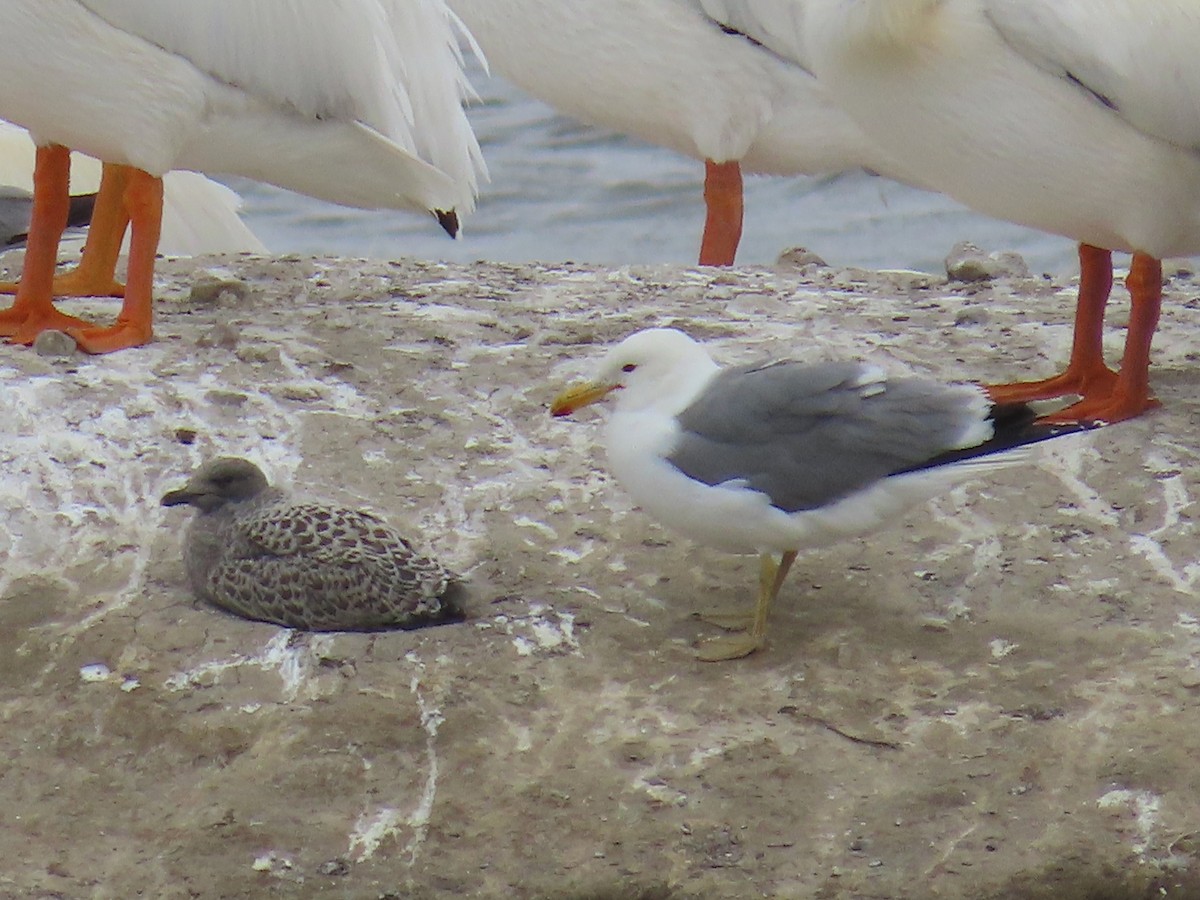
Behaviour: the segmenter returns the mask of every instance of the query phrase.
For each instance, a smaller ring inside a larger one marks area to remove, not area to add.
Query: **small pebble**
[[[236,348],[235,355],[240,361],[248,363],[255,363],[276,364],[282,361],[277,347],[252,344],[242,344]]]
[[[775,263],[776,268],[787,270],[798,270],[813,266],[821,268],[828,268],[826,261],[814,252],[802,247],[794,247],[781,252]]]
[[[40,357],[65,358],[73,356],[77,349],[76,341],[69,335],[64,332],[56,330],[47,330],[40,333],[34,341],[33,349]]]
[[[990,316],[986,310],[978,307],[972,307],[959,310],[956,314],[954,322],[956,326],[962,327],[967,326],[982,326],[988,324],[990,320]]]
[[[188,299],[192,302],[203,304],[217,304],[236,303],[242,301],[248,296],[249,288],[245,283],[237,280],[206,277],[198,278],[191,288]]]
[[[283,384],[271,392],[282,399],[300,402],[312,402],[322,399],[322,391],[314,385],[298,384]]]
[[[85,682],[98,682],[106,680],[111,675],[111,671],[104,663],[96,663],[83,666],[80,669],[80,678]]]
[[[952,248],[945,261],[946,270],[949,280],[970,283],[988,281],[999,278],[1012,277],[1022,278],[1029,277],[1030,273],[1027,265],[1020,255],[1010,251],[988,254],[969,242],[960,242]]]
[[[350,872],[350,865],[348,861],[341,857],[337,857],[321,864],[317,870],[319,874],[327,876],[344,876]]]
[[[233,326],[225,322],[218,322],[200,336],[197,340],[197,346],[207,348],[233,349],[239,344],[239,333]]]
[[[237,391],[225,390],[211,390],[205,393],[205,399],[214,405],[226,407],[240,407],[246,403],[249,398],[247,394]]]

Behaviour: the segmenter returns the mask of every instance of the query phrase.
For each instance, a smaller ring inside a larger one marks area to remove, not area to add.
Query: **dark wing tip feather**
[[[1037,422],[1037,414],[1027,403],[995,404],[989,409],[988,418],[993,422],[994,434],[988,440],[974,446],[944,452],[916,466],[903,470],[907,472],[924,470],[968,459],[982,457],[1038,443],[1058,437],[1093,430],[1097,425],[1084,423],[1054,424]]]
[[[441,226],[451,238],[456,238],[458,234],[460,226],[457,214],[454,210],[447,211],[435,210],[434,214]]]

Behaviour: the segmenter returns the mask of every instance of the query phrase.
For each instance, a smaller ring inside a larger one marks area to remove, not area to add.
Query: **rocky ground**
[[[1155,356],[1155,384],[1164,408],[1137,421],[1049,444],[1032,463],[951,492],[875,536],[804,556],[784,589],[765,650],[737,663],[701,664],[689,649],[708,629],[692,612],[751,600],[757,561],[706,551],[663,531],[637,510],[605,473],[599,412],[555,422],[546,404],[608,344],[645,325],[680,325],[730,362],[770,355],[870,358],[893,370],[992,381],[1048,374],[1063,362],[1070,339],[1071,285],[1017,274],[964,286],[924,275],[803,268],[740,271],[319,260],[284,257],[164,262],[154,344],[101,358],[0,346],[0,755],[0,896],[50,898],[450,897],[641,898],[1200,898],[1200,541],[1195,522],[1200,481],[1200,376],[1194,339],[1200,286],[1185,270],[1172,274]],[[157,504],[200,460],[220,453],[251,456],[281,484],[383,513],[471,579],[468,622],[412,633],[307,635],[232,618],[191,601],[178,548],[187,513]],[[1119,290],[1110,328],[1114,358],[1123,339],[1124,295]],[[87,300],[70,308],[110,316],[114,304]]]

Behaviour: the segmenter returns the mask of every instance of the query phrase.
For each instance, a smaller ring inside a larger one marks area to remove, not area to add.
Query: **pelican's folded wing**
[[[1016,52],[1044,70],[1074,83],[1141,132],[1186,148],[1200,148],[1200,40],[1200,4],[1186,0],[1070,0],[985,0],[986,16],[1006,42]]]

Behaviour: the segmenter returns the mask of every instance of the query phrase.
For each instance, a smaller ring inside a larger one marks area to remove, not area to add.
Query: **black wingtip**
[[[441,226],[451,238],[457,238],[460,228],[459,220],[457,214],[454,210],[445,211],[439,210],[434,210],[434,214]]]
[[[945,456],[963,459],[990,455],[1064,436],[1092,430],[1099,426],[1089,423],[1072,423],[1058,424],[1044,423],[1037,420],[1038,413],[1026,403],[993,404],[987,416],[993,423],[993,436],[980,445],[952,452]]]
[[[903,470],[907,472],[928,469],[957,462],[996,454],[1063,436],[1090,431],[1100,426],[1094,423],[1069,423],[1061,424],[1037,422],[1037,413],[1027,403],[994,404],[987,415],[993,424],[993,435],[985,442],[969,447],[944,452],[922,463]]]
[[[982,445],[983,453],[994,453],[1067,435],[1093,430],[1101,425],[1097,423],[1080,422],[1076,423],[1046,423],[1037,421],[1037,414],[1028,404],[995,404],[988,413],[993,423],[994,436]]]

